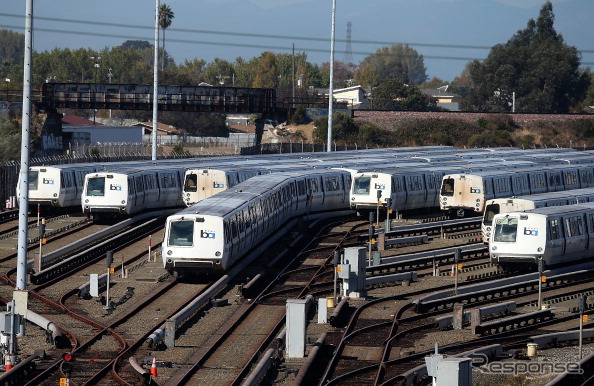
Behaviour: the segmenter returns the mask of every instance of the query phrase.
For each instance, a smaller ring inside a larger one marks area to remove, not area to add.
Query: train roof
[[[205,199],[173,215],[177,217],[185,215],[203,215],[224,216],[236,209],[246,204],[255,198],[273,189],[284,182],[295,178],[330,175],[350,175],[349,171],[335,170],[323,170],[314,172],[308,171],[299,171],[269,174],[256,176],[245,181],[237,185],[232,188]]]
[[[546,216],[564,214],[586,211],[587,210],[594,210],[594,202],[588,202],[586,203],[574,204],[570,205],[558,206],[553,206],[537,208],[524,211],[516,212],[499,213],[494,216],[494,219],[503,217],[508,216],[515,216],[528,213],[531,214],[542,215]]]
[[[507,202],[516,201],[520,200],[525,201],[537,202],[551,200],[567,198],[579,197],[584,196],[594,195],[594,188],[584,188],[580,189],[550,192],[519,196],[504,198],[497,198],[488,200],[488,203]]]

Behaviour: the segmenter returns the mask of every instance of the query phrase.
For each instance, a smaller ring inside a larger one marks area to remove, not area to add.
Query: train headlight
[[[122,199],[121,204],[125,204],[126,203],[124,199],[123,201]]]
[[[57,197],[57,193],[54,193],[53,196],[56,197]]]
[[[88,203],[90,201],[87,199],[85,199],[85,203]]]
[[[480,199],[476,199],[476,202],[479,203],[480,201]]]
[[[486,227],[486,229],[489,233],[491,231],[491,227]]]
[[[480,204],[478,201],[476,204],[477,209],[479,207],[480,205]]]
[[[215,254],[215,256],[219,257],[220,255],[221,257],[221,252],[217,251]]]
[[[355,197],[352,197],[351,200],[354,201],[355,199]]]
[[[167,250],[167,255],[172,255],[172,250]]]
[[[498,249],[497,248],[496,246],[492,246],[492,248],[490,248],[494,251]]]
[[[489,238],[491,234],[489,233],[491,232],[487,232],[486,235],[487,238]]]
[[[543,251],[542,247],[538,247],[537,250],[539,253]]]

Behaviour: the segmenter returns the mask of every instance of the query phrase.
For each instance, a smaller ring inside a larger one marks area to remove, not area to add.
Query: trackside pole
[[[150,262],[151,260],[151,255],[152,239],[152,235],[149,235],[148,248],[148,257],[147,262]]]

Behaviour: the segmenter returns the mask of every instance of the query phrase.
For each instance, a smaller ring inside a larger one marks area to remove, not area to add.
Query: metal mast
[[[333,103],[333,88],[334,50],[335,24],[335,18],[336,0],[333,0],[332,11],[331,34],[330,66],[329,99],[328,117],[327,146],[327,152],[332,152],[332,125]]]
[[[154,68],[153,91],[153,117],[152,146],[152,160],[157,160],[157,142],[158,120],[158,61],[159,39],[159,16],[160,0],[156,0],[155,21],[154,44]]]

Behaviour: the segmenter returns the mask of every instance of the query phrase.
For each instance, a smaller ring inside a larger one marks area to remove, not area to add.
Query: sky
[[[504,44],[519,30],[526,28],[529,19],[537,19],[545,0],[336,0],[334,59],[342,61],[350,57],[355,65],[380,48],[396,44],[407,44],[423,55],[428,79],[436,77],[449,82],[460,75],[467,63],[474,59],[485,59],[493,45]],[[264,52],[291,53],[294,44],[296,53],[306,53],[309,62],[320,64],[330,61],[333,0],[160,0],[171,8],[175,15],[172,25],[166,30],[165,48],[178,65],[186,60],[203,59],[210,63],[215,57],[233,62],[238,57],[248,60]],[[120,45],[127,40],[154,41],[155,0],[34,0],[34,50],[41,52],[59,48],[89,48],[97,50]],[[552,0],[555,30],[563,36],[565,43],[578,49],[582,54],[582,65],[594,68],[594,0]],[[0,0],[0,28],[24,32],[25,0]],[[347,36],[347,26],[351,24],[350,45]]]

